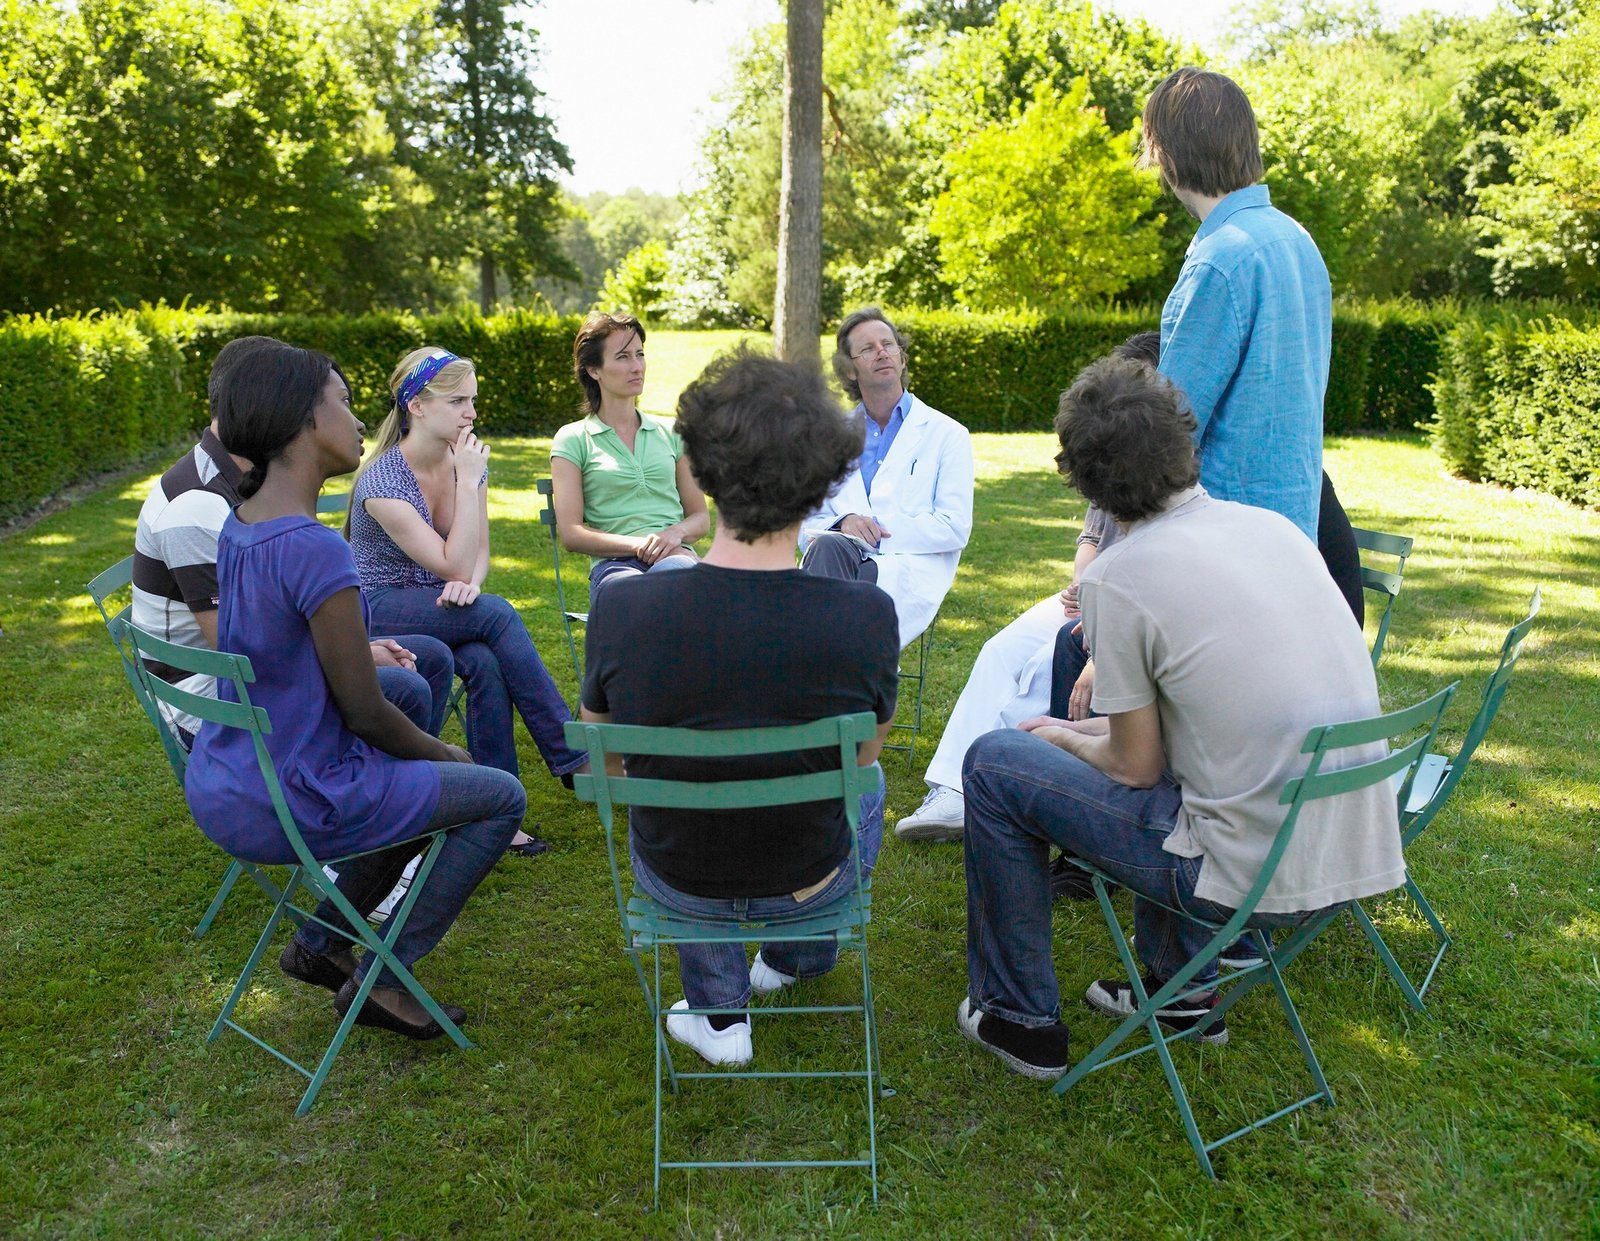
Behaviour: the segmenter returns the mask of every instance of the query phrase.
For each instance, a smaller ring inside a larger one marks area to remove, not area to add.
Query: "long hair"
[[[419,364],[429,358],[446,354],[450,351],[437,346],[423,346],[404,355],[389,376],[390,405],[389,412],[379,426],[374,446],[354,476],[351,488],[352,501],[351,511],[347,511],[343,532],[349,538],[355,490],[364,475],[382,455],[400,443],[409,432],[410,411],[400,408],[398,395],[403,381]],[[475,377],[475,366],[469,358],[459,358],[445,365],[421,391],[418,396],[450,396],[459,391],[468,380]]]

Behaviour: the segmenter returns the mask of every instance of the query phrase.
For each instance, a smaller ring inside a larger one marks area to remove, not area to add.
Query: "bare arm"
[[[601,713],[593,711],[585,706],[580,706],[580,718],[583,722],[605,724],[612,722],[610,712]],[[607,752],[606,771],[608,776],[619,777],[624,776],[623,761],[621,754]]]
[[[584,498],[581,472],[575,463],[559,457],[551,457],[552,500],[562,547],[569,552],[605,557],[626,558],[637,556],[646,541],[643,537],[616,535],[595,530],[584,524]]]
[[[217,649],[218,639],[218,612],[214,608],[202,611],[194,611],[193,615],[207,646],[213,650]]]
[[[879,755],[893,724],[892,720],[879,724],[874,737],[859,744],[857,752],[858,756],[858,766],[869,766],[878,759]]]
[[[1159,779],[1166,765],[1157,705],[1153,702],[1135,710],[1080,722],[1063,721],[1052,717],[1038,717],[1023,722],[1019,727],[1034,734],[1081,759],[1120,784],[1135,788],[1151,788]]]
[[[452,451],[455,470],[455,509],[448,536],[441,536],[412,504],[402,499],[370,497],[363,501],[367,512],[377,521],[398,547],[416,564],[445,581],[472,584],[486,530],[486,496],[480,482],[487,467],[489,451],[468,429],[464,429]]]
[[[348,729],[373,746],[399,758],[454,762],[472,761],[463,749],[445,744],[414,726],[404,713],[384,699],[381,693],[355,587],[347,587],[334,593],[318,607],[309,622],[318,658],[331,692]]]

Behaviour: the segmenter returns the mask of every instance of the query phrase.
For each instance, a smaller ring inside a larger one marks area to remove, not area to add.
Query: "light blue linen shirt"
[[[884,427],[880,429],[876,420],[867,414],[864,405],[857,406],[865,425],[865,443],[858,467],[864,487],[870,497],[873,480],[899,431],[911,406],[912,396],[907,390],[894,407]]]
[[[1312,238],[1297,222],[1271,206],[1268,187],[1257,184],[1226,195],[1199,226],[1162,314],[1160,369],[1183,392],[1196,415],[1202,486],[1215,498],[1250,504],[1280,512],[1315,541],[1321,492],[1323,411],[1331,354],[1331,288],[1327,270]]]

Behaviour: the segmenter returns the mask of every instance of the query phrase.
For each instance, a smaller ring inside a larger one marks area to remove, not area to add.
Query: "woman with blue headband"
[[[479,764],[519,772],[511,710],[515,707],[551,773],[559,778],[584,765],[585,755],[566,746],[562,729],[572,714],[541,660],[519,614],[501,597],[481,592],[490,565],[487,491],[489,449],[475,434],[477,380],[472,362],[435,346],[406,354],[390,377],[393,407],[379,430],[377,448],[355,480],[347,530],[375,623],[389,630],[404,617],[405,631],[431,635],[450,645],[467,691],[467,746]],[[546,842],[519,834],[510,850],[528,856],[548,849]]]

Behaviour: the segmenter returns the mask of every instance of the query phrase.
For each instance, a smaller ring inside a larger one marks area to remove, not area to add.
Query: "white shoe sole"
[[[894,828],[895,836],[901,840],[924,842],[945,842],[958,841],[964,838],[964,820],[955,821],[928,819],[911,816],[897,822]]]

